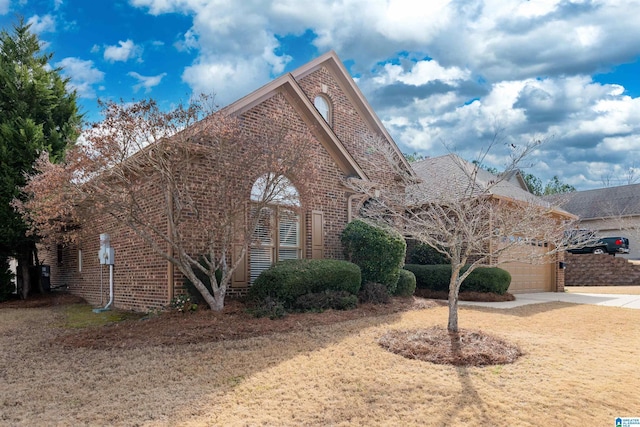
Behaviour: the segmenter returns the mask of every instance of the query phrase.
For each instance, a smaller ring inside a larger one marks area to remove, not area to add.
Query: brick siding
[[[109,266],[100,266],[98,261],[99,233],[109,233],[115,253],[114,279],[115,289],[114,307],[144,311],[167,305],[171,296],[167,281],[167,261],[152,252],[146,243],[126,226],[105,215],[97,213],[90,228],[84,230],[84,234],[77,245],[69,245],[64,248],[62,264],[57,265],[55,247],[40,247],[40,255],[52,268],[52,286],[67,285],[70,291],[85,298],[90,304],[97,305],[108,302],[109,278]],[[311,257],[311,230],[310,211],[321,210],[324,216],[324,258],[343,259],[340,235],[348,220],[348,200],[351,192],[341,184],[344,176],[322,144],[318,140],[311,153],[319,171],[319,177],[313,185],[313,203],[301,206],[304,234],[303,257]],[[371,131],[333,76],[323,68],[302,78],[299,83],[311,101],[326,87],[325,95],[331,102],[333,129],[353,158],[364,169],[368,161],[358,161],[369,155],[359,137]],[[311,132],[305,122],[282,94],[277,93],[243,114],[244,122],[250,129],[256,118],[276,113],[285,118],[291,131],[307,134]],[[184,177],[191,183],[195,198],[205,211],[213,212],[217,203],[208,192],[208,182],[212,176],[232,178],[233,172],[216,170],[214,165],[199,163],[184,171]],[[139,196],[158,227],[167,227],[162,212],[162,189],[151,179],[140,191]],[[203,252],[201,230],[193,226],[186,234],[190,253],[195,256]],[[365,171],[372,180],[394,186],[392,169]],[[182,274],[176,269],[174,276],[176,293],[181,292]],[[250,188],[237,188],[237,196],[249,201]],[[82,249],[82,271],[78,271],[78,249]],[[243,289],[230,289],[230,294],[238,294]],[[102,295],[100,276],[102,270]]]

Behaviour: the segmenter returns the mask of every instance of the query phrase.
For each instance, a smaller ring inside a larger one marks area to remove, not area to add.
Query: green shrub
[[[395,231],[374,226],[359,220],[354,220],[347,225],[342,234],[341,239],[344,249],[346,259],[358,265],[362,272],[362,283],[372,282],[384,284],[389,294],[393,294],[398,280],[399,272],[403,265],[406,252],[406,243],[403,237]]]
[[[429,265],[407,264],[403,268],[415,274],[416,280],[416,287],[419,289],[428,289],[436,291],[448,291],[450,278],[451,278],[451,265]]]
[[[433,265],[450,264],[450,261],[442,254],[427,244],[417,242],[408,252],[407,258],[408,264]]]
[[[405,269],[401,269],[399,273],[399,281],[398,279],[396,290],[394,295],[399,296],[406,297],[411,296],[414,294],[416,287],[416,276],[412,272]]]
[[[460,291],[490,292],[500,294],[506,293],[511,281],[511,277],[509,273],[502,269],[494,267],[478,267],[465,280],[461,286]],[[451,265],[425,265],[407,264],[404,268],[414,273],[416,277],[416,286],[420,289],[429,289],[435,291],[448,291],[451,277]],[[465,266],[460,273],[467,271]]]
[[[258,318],[264,317],[268,317],[273,320],[279,318],[285,317],[287,313],[283,303],[277,299],[270,296],[267,296],[261,300],[256,303],[251,310],[249,310],[251,314]]]
[[[249,290],[249,298],[255,301],[260,301],[269,296],[282,301],[285,307],[292,307],[297,298],[305,294],[322,292],[327,290],[348,292],[356,295],[360,288],[361,280],[360,268],[356,265],[347,261],[324,259],[311,260],[307,259],[299,259],[297,260],[287,260],[279,262],[259,275]]]
[[[385,285],[379,283],[371,282],[366,282],[362,287],[362,289],[359,294],[359,301],[364,303],[369,302],[375,304],[386,304],[390,302],[390,296]]]
[[[311,293],[303,295],[297,298],[294,304],[295,309],[303,311],[323,311],[327,309],[342,310],[348,310],[357,307],[358,297],[355,295],[345,291],[335,291],[325,290],[327,291],[316,293]]]
[[[485,292],[489,292],[502,295],[507,291],[511,282],[511,276],[508,271],[495,267],[481,267],[474,270],[465,280],[460,289],[466,291]]]

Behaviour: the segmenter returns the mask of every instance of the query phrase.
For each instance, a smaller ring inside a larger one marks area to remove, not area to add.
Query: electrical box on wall
[[[105,265],[113,265],[115,264],[114,259],[114,249],[110,247],[104,247],[99,250],[99,254],[98,254],[100,262],[100,264]]]

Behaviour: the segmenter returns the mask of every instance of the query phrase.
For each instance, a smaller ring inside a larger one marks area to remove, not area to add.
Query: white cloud
[[[145,93],[149,93],[152,88],[160,84],[162,79],[168,74],[166,73],[162,73],[158,75],[154,76],[144,76],[132,71],[127,74],[136,79],[140,82],[133,86],[134,91],[137,92],[140,88],[145,88]]]
[[[10,0],[0,0],[0,15],[4,15],[8,13],[9,12],[10,4]]]
[[[52,16],[47,14],[43,16],[35,15],[31,16],[27,21],[27,24],[31,25],[30,29],[33,33],[37,34],[41,34],[47,32],[55,32],[56,28],[55,20]]]
[[[95,98],[96,94],[93,85],[102,82],[105,74],[96,68],[93,61],[72,57],[66,57],[54,65],[63,69],[62,73],[66,76],[70,78],[70,88],[76,90],[80,98]]]
[[[198,57],[184,71],[182,77],[195,93],[216,91],[221,105],[235,100],[284,71],[294,55],[278,42],[280,37],[300,35],[308,31],[313,35],[312,44],[322,53],[332,48],[350,64],[350,70],[358,74],[358,84],[401,146],[421,150],[428,155],[443,154],[442,140],[460,147],[472,159],[498,126],[504,128],[509,141],[520,144],[532,138],[543,137],[551,140],[533,156],[544,174],[566,176],[574,186],[581,179],[589,186],[598,180],[583,178],[599,168],[589,166],[595,157],[604,163],[620,161],[624,144],[631,148],[627,155],[640,158],[636,135],[640,135],[640,100],[625,95],[623,86],[596,84],[590,76],[640,58],[640,28],[637,24],[640,8],[638,0],[480,0],[461,2],[442,0],[419,2],[408,0],[318,0],[302,4],[299,0],[248,1],[224,0],[131,0],[129,4],[146,9],[150,14],[179,13],[193,17],[192,25],[174,45],[179,50],[194,52]],[[498,162],[504,153],[498,152],[492,160]]]
[[[445,68],[441,66],[435,60],[427,60],[423,61],[419,61],[412,66],[410,70],[406,71],[401,65],[389,64],[385,65],[383,71],[377,75],[372,79],[379,85],[388,85],[396,82],[400,82],[408,85],[419,86],[435,81],[439,81],[450,84],[455,85],[460,81],[469,79],[470,75],[469,70],[463,70],[457,67]]]
[[[119,41],[117,45],[106,46],[104,53],[104,59],[111,62],[118,62],[116,61],[125,62],[134,58],[139,58],[142,52],[142,47],[135,44],[132,40],[128,39],[125,41]]]

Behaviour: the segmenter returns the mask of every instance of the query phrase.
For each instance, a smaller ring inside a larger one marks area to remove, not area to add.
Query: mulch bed
[[[443,303],[412,297],[410,298],[393,298],[389,304],[361,304],[356,309],[343,311],[329,310],[319,313],[293,313],[279,319],[257,318],[247,312],[246,307],[241,301],[228,299],[222,312],[214,312],[207,309],[200,309],[195,312],[180,313],[176,312],[165,312],[138,320],[129,320],[98,327],[82,329],[56,338],[55,342],[70,347],[84,347],[97,349],[120,348],[137,348],[151,346],[168,346],[241,339],[278,333],[294,331],[361,318],[386,315],[414,309],[437,307]]]
[[[206,309],[183,313],[166,311],[139,319],[132,319],[96,327],[89,327],[60,334],[53,339],[53,343],[69,347],[80,347],[96,349],[127,349],[154,346],[170,346],[241,339],[279,333],[283,333],[367,317],[381,316],[410,310],[431,308],[446,305],[447,293],[416,290],[416,296],[408,298],[392,298],[388,304],[359,304],[357,308],[350,310],[329,310],[319,313],[291,313],[281,319],[257,318],[248,312],[247,307],[241,300],[227,299],[223,312],[216,312]],[[405,357],[434,363],[461,366],[478,366],[511,363],[523,354],[516,346],[481,332],[461,330],[458,334],[449,334],[445,327],[432,327],[406,331],[391,330],[379,340],[379,344],[390,351]],[[67,292],[57,291],[42,295],[33,295],[27,300],[12,300],[0,303],[0,308],[22,308],[61,307],[65,305],[84,303],[83,299]],[[500,295],[460,292],[460,300],[493,301],[505,301],[515,299],[511,294]]]
[[[436,326],[424,329],[402,330],[390,330],[378,340],[380,345],[390,351],[410,359],[415,359],[440,364],[445,364],[459,366],[474,366],[501,365],[515,362],[523,353],[518,347],[503,340],[481,332],[465,330],[460,329],[458,333],[449,333],[446,328]]]
[[[36,308],[58,306],[81,303],[85,303],[85,299],[63,291],[54,291],[49,293],[29,295],[28,299],[24,300],[20,299],[15,295],[10,299],[8,301],[0,302],[0,308]]]

